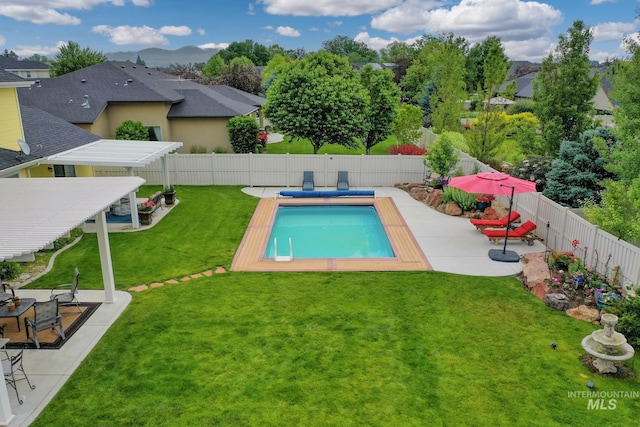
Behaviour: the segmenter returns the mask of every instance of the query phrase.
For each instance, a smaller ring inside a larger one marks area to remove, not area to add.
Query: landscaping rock
[[[425,187],[414,187],[409,190],[409,195],[416,200],[423,202],[426,200],[429,195],[429,193]]]
[[[594,322],[600,320],[600,313],[598,309],[589,307],[585,305],[581,305],[575,308],[569,309],[566,312],[569,316],[576,319],[585,321],[590,322]]]
[[[544,301],[545,299],[546,294],[548,294],[550,290],[550,287],[544,282],[539,282],[534,285],[529,291],[540,299]]]
[[[523,256],[524,263],[522,267],[525,285],[530,290],[536,285],[545,281],[546,280],[551,278],[548,263],[546,262],[544,253],[528,253]]]
[[[565,295],[560,293],[550,293],[545,295],[544,301],[547,305],[558,310],[563,311],[567,309],[569,305],[569,301]]]
[[[496,220],[500,219],[500,217],[497,212],[495,208],[491,207],[487,207],[482,214],[481,219],[486,220]]]
[[[442,190],[433,190],[433,191],[429,193],[427,197],[424,201],[425,204],[431,207],[439,207],[442,202],[442,194],[443,194]]]
[[[457,216],[462,215],[463,212],[459,205],[455,202],[450,202],[446,204],[445,209],[445,214],[453,216]]]

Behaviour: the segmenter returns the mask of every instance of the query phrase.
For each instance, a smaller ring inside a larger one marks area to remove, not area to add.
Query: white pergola
[[[145,179],[138,177],[111,177],[107,178],[32,178],[28,179],[10,178],[0,179],[0,261],[10,261],[21,256],[41,250],[83,223],[90,218],[95,217],[97,228],[97,236],[106,303],[113,303],[115,299],[115,286],[105,212],[111,204],[127,194],[135,193],[136,189],[145,183]],[[13,417],[5,384],[0,389],[0,425],[8,425]]]
[[[141,168],[159,159],[162,159],[163,175],[163,188],[168,188],[170,184],[166,155],[182,146],[183,142],[154,141],[106,140],[104,139],[51,156],[47,159],[42,161],[43,164],[68,165],[76,165],[122,167],[126,169],[129,176],[133,176],[133,168]],[[133,229],[139,228],[135,192],[129,193]]]

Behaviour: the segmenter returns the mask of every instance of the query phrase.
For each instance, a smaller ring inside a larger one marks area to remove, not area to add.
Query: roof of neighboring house
[[[509,83],[516,81],[516,88],[515,98],[533,98],[533,92],[532,83],[537,73],[529,73],[514,80],[508,81],[502,84],[498,92],[503,92],[506,88]]]
[[[238,115],[247,115],[255,110],[267,100],[232,88],[226,89],[203,85],[130,62],[108,61],[51,79],[42,79],[40,83],[29,90],[19,90],[20,103],[39,107],[71,123],[78,124],[92,124],[109,103],[167,103],[172,105],[167,117],[229,117],[229,110]],[[89,109],[82,105],[88,99]],[[223,105],[227,108],[220,108],[219,104]]]
[[[0,69],[0,86],[5,87],[31,86],[32,82],[26,80],[9,72]]]
[[[45,69],[49,69],[49,65],[43,62],[37,61],[15,60],[2,55],[0,55],[0,69],[7,70],[26,70]]]
[[[20,109],[23,125],[25,140],[32,150],[28,156],[16,151],[0,148],[0,171],[5,169],[75,148],[102,139],[97,135],[93,134],[37,108],[21,105]]]

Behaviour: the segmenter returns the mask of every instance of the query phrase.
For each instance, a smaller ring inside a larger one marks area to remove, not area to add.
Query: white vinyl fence
[[[427,172],[421,156],[312,155],[218,154],[169,154],[167,160],[171,183],[179,185],[220,185],[301,187],[303,171],[313,170],[316,187],[336,188],[338,170],[347,170],[351,187],[389,187],[399,183],[424,183]],[[514,207],[522,216],[523,220],[531,220],[537,225],[536,234],[543,239],[548,249],[556,251],[574,251],[587,265],[611,276],[613,267],[619,266],[619,280],[623,285],[632,284],[637,287],[640,282],[640,248],[620,240],[539,193],[526,193],[514,196]],[[464,153],[460,153],[458,168],[465,175],[493,169]],[[137,171],[149,184],[163,184],[163,174],[161,160]],[[104,168],[96,168],[96,176],[126,176],[124,168]],[[498,202],[508,206],[508,198],[499,197]],[[574,239],[580,242],[577,248],[571,247]]]

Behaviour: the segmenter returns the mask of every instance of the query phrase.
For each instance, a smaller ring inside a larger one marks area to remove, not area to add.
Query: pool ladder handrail
[[[288,262],[292,260],[293,259],[292,242],[291,237],[289,237],[289,255],[278,256],[277,245],[277,237],[274,237],[274,260],[277,262]]]

